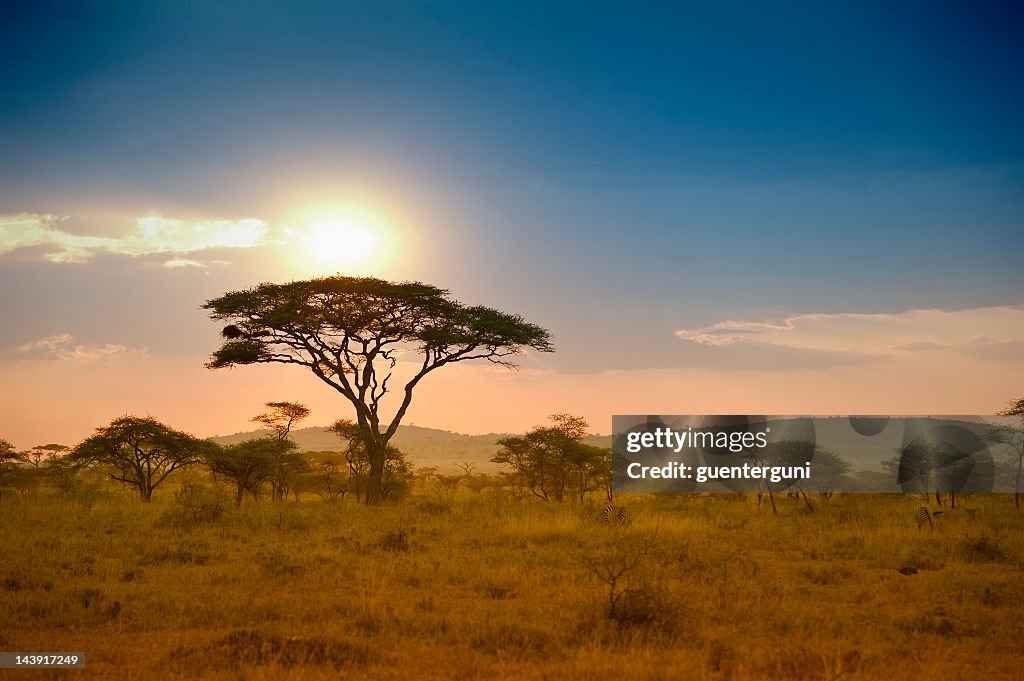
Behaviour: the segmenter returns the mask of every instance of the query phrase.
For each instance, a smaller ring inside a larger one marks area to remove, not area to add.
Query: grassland
[[[622,497],[634,520],[628,528],[602,527],[593,506],[477,496],[465,490],[450,504],[419,496],[372,510],[353,503],[263,502],[210,514],[177,503],[172,489],[161,489],[152,505],[118,493],[83,502],[48,495],[5,495],[0,503],[0,650],[85,651],[86,670],[5,672],[15,678],[394,679],[762,679],[1019,679],[1024,659],[1024,521],[1006,496],[978,496],[940,518],[933,531],[918,529],[912,516],[918,502],[907,497],[851,495],[802,511],[802,502],[783,500],[777,517],[747,496]]]

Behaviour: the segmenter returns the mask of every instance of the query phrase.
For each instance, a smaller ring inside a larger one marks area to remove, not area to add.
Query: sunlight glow
[[[362,207],[346,204],[319,205],[306,210],[299,216],[295,227],[288,230],[293,238],[288,240],[301,248],[294,254],[302,259],[305,270],[324,274],[338,272],[345,274],[368,274],[379,270],[393,255],[393,237],[388,224],[376,214]]]
[[[363,262],[370,257],[379,245],[376,236],[362,224],[344,220],[334,220],[315,223],[309,226],[303,238],[309,250],[310,255],[328,264],[336,264],[340,266],[349,266]]]

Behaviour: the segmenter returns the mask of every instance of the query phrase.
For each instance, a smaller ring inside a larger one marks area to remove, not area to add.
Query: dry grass
[[[634,518],[630,528],[602,528],[594,508],[465,496],[446,506],[419,498],[379,509],[314,501],[257,504],[205,514],[177,503],[166,489],[149,507],[118,493],[86,505],[41,494],[20,498],[5,494],[0,510],[0,650],[86,651],[88,667],[73,678],[317,679],[321,678],[552,679],[823,679],[1018,678],[1024,659],[1024,521],[1007,497],[976,497],[966,502],[976,513],[946,512],[933,532],[916,529],[913,500],[892,496],[848,496],[807,512],[783,499],[779,517],[741,497],[621,498]],[[55,672],[18,672],[18,679],[51,678]],[[903,576],[900,567],[914,567],[918,574]],[[610,587],[607,577],[626,567]]]

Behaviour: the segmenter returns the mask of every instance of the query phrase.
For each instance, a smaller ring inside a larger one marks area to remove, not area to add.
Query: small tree
[[[438,502],[445,503],[449,503],[454,499],[463,476],[458,474],[444,474],[438,473],[434,475],[434,483],[433,492]]]
[[[109,426],[98,428],[94,434],[75,447],[69,455],[68,461],[78,466],[101,465],[111,467],[110,478],[136,488],[143,503],[151,501],[153,492],[174,470],[202,462],[203,455],[213,447],[213,443],[173,429],[151,417],[124,416],[113,420]]]
[[[828,502],[836,490],[842,490],[848,486],[850,482],[847,476],[852,470],[851,464],[845,459],[827,449],[817,446],[814,450],[812,484],[816,491]],[[795,462],[791,465],[799,465],[803,462]]]
[[[273,432],[277,439],[282,440],[288,439],[291,429],[310,415],[310,409],[301,403],[295,402],[266,402],[268,410],[252,418],[251,421],[258,423]]]
[[[301,489],[301,483],[311,469],[309,461],[299,452],[296,443],[287,440],[278,442],[283,446],[278,452],[275,464],[274,475],[271,481],[275,499],[283,501],[289,493],[294,493],[295,499],[299,500]]]
[[[320,452],[307,455],[310,459],[310,471],[305,475],[306,486],[308,490],[317,494],[325,501],[332,501],[344,498],[348,490],[349,477],[345,469],[345,462],[340,455],[334,452]]]
[[[882,463],[883,468],[895,475],[897,482],[905,492],[909,488],[920,492],[927,502],[929,491],[932,487],[932,481],[936,468],[936,459],[938,452],[936,445],[928,439],[918,437],[898,450],[897,456]],[[941,503],[940,493],[936,490],[935,494],[937,503]]]
[[[523,436],[513,436],[499,439],[497,443],[502,448],[490,461],[511,467],[515,474],[522,479],[533,495],[546,500],[563,501],[567,489],[575,487],[581,502],[606,460],[604,450],[582,444],[588,426],[584,419],[566,414],[555,414],[550,417],[553,425],[535,427]]]
[[[43,468],[46,476],[50,483],[58,492],[62,496],[70,496],[78,491],[81,481],[78,476],[78,469],[69,459],[69,454],[47,458]]]
[[[255,416],[251,420],[269,429],[276,440],[283,443],[288,441],[291,429],[310,415],[309,407],[297,402],[266,402],[267,411]],[[277,455],[274,474],[271,479],[272,495],[275,500],[282,500],[287,496],[289,489],[294,487],[299,480],[309,469],[309,464],[305,459],[295,453],[295,446],[276,449]]]
[[[549,498],[545,483],[544,475],[545,471],[542,463],[536,455],[532,444],[525,436],[509,436],[498,440],[497,444],[502,448],[490,461],[512,468],[508,474],[514,491],[517,497],[522,496],[519,491],[528,489],[531,494],[547,501]]]
[[[63,455],[70,451],[69,447],[58,444],[47,444],[33,447],[32,449],[22,453],[25,464],[19,475],[19,485],[22,491],[34,490],[43,484],[48,479],[53,482],[52,474],[54,470],[51,464],[60,460]]]
[[[374,278],[335,276],[283,284],[262,284],[252,289],[231,292],[206,302],[204,306],[215,320],[227,322],[222,331],[224,342],[207,365],[210,369],[261,363],[284,363],[305,367],[352,403],[369,470],[366,477],[366,502],[372,504],[382,501],[385,471],[391,460],[389,444],[411,404],[415,388],[432,371],[459,362],[480,359],[511,367],[511,358],[529,347],[542,352],[553,351],[549,332],[516,316],[481,306],[466,306],[452,299],[446,290],[418,282],[393,283]],[[382,402],[394,386],[392,382],[400,355],[418,360],[410,364],[412,373],[398,393],[398,405],[389,419]]]
[[[986,434],[986,438],[993,443],[1006,446],[1011,452],[1011,464],[1014,468],[1014,497],[1015,507],[1019,512],[1021,505],[1021,494],[1022,472],[1024,472],[1024,397],[1012,403],[998,414],[1004,416],[1018,417],[1019,421],[1018,425],[1000,425],[993,428]]]
[[[70,451],[69,447],[59,444],[47,444],[34,447],[27,453],[27,462],[34,468],[39,469],[47,462],[59,457]]]
[[[26,457],[21,453],[16,452],[14,446],[6,440],[0,439],[0,491],[4,488],[19,488],[20,468]]]
[[[222,447],[210,448],[205,455],[206,463],[214,476],[226,478],[234,484],[236,505],[240,506],[247,492],[254,500],[258,499],[260,487],[274,477],[278,461],[283,449],[294,448],[294,443],[267,438],[257,438]]]
[[[816,458],[817,451],[815,443],[807,440],[787,439],[768,442],[766,447],[752,447],[746,450],[745,457],[751,459],[760,466],[777,466],[798,467]],[[757,480],[758,500],[759,507],[765,490],[767,491],[774,515],[778,512],[775,501],[773,484],[769,478],[762,478]],[[792,490],[789,495],[803,499],[807,511],[813,511],[814,507],[799,481],[794,481],[789,486]]]
[[[575,443],[571,448],[568,463],[575,476],[575,483],[580,502],[582,503],[587,492],[598,489],[603,489],[609,503],[612,499],[611,477],[612,467],[612,449],[607,447],[600,447],[583,443]]]

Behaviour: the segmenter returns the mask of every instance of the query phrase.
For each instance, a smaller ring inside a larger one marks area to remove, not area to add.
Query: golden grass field
[[[85,503],[41,493],[22,497],[4,493],[0,513],[0,651],[85,651],[85,670],[0,672],[13,678],[394,679],[1021,679],[1024,667],[1024,519],[1007,496],[976,496],[937,520],[934,531],[918,529],[913,517],[920,500],[898,496],[838,495],[807,514],[802,503],[782,498],[778,517],[751,496],[621,497],[634,522],[623,529],[599,525],[597,506],[478,496],[464,489],[451,504],[422,496],[379,508],[314,500],[227,505],[219,519],[196,518],[176,501],[173,488],[161,488],[148,506],[120,492]],[[607,582],[621,570],[613,592]]]

